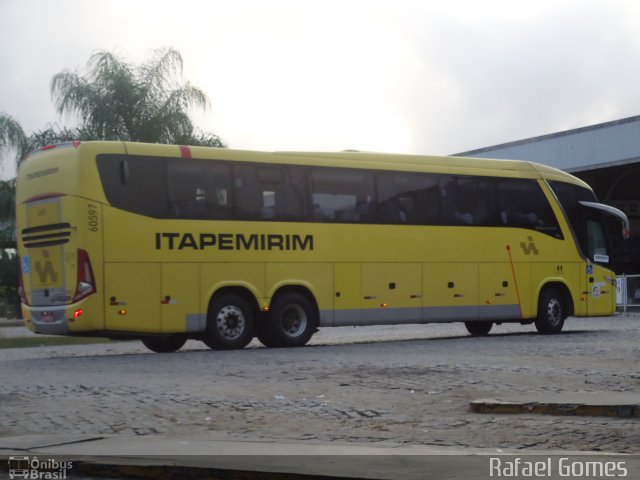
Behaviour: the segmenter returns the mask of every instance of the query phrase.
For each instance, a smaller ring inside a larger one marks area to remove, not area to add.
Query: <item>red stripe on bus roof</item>
[[[192,158],[190,146],[179,146],[182,158]]]

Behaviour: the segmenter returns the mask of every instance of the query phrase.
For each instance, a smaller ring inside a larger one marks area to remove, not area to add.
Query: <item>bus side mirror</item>
[[[623,226],[622,235],[624,240],[629,239],[631,235],[630,227],[630,223],[628,218],[626,214],[620,210],[614,207],[600,203],[584,201],[578,201],[582,206],[595,209],[616,217],[622,222],[622,228]]]

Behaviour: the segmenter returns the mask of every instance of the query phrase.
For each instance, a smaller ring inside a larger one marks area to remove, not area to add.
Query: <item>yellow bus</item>
[[[619,218],[628,232],[628,219],[618,210],[598,203],[590,187],[578,179],[556,169],[528,162],[345,152],[335,153],[253,152],[211,148],[116,142],[77,142],[47,147],[33,153],[20,165],[17,182],[17,216],[22,310],[26,324],[34,333],[137,338],[156,353],[180,350],[187,339],[199,339],[212,349],[244,348],[255,336],[267,347],[304,346],[319,327],[442,322],[464,322],[471,335],[487,335],[494,324],[509,322],[534,324],[540,333],[560,333],[567,316],[610,316],[615,308],[615,276],[608,266],[610,258],[605,223],[607,215]]]

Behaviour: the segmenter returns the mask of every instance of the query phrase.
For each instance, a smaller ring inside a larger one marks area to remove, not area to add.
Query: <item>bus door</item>
[[[587,297],[587,314],[591,316],[610,315],[615,309],[615,276],[608,267],[610,260],[610,253],[605,230],[605,225],[601,216],[595,215],[590,215],[585,218],[588,261],[585,268],[585,293]]]

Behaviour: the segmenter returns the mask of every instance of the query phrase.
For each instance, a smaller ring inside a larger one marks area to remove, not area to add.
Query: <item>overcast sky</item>
[[[28,134],[49,124],[66,125],[72,120],[57,117],[49,94],[50,77],[65,69],[83,72],[93,51],[112,50],[137,63],[146,60],[157,47],[175,47],[184,58],[184,78],[203,89],[211,97],[211,110],[192,115],[201,129],[218,133],[231,148],[269,150],[334,150],[353,149],[419,154],[449,154],[640,114],[640,3],[636,0],[434,0],[210,0],[206,1],[124,0],[0,0],[0,111],[16,117]],[[13,173],[5,168],[3,177]]]

